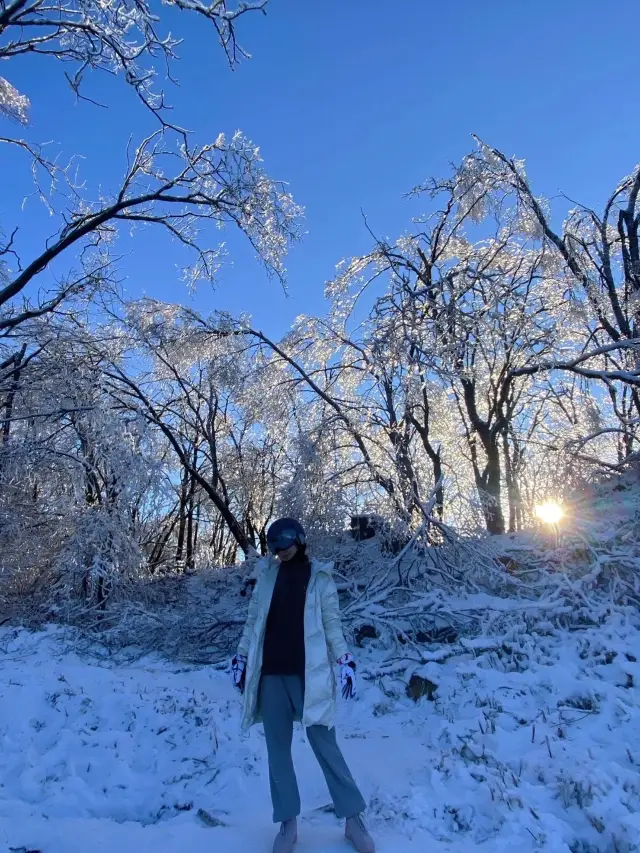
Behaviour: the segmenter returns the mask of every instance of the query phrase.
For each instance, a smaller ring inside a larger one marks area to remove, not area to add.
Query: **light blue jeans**
[[[293,722],[301,720],[304,706],[304,689],[303,678],[296,676],[268,676],[262,676],[259,699],[267,747],[274,822],[281,822],[299,816],[301,807],[299,791],[292,758]],[[334,805],[336,815],[340,818],[350,817],[365,811],[366,804],[348,768],[336,740],[335,728],[317,725],[306,728],[308,739],[325,777]]]

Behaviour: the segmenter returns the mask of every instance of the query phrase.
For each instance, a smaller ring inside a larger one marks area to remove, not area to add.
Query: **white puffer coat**
[[[312,561],[310,579],[307,591],[304,616],[305,658],[305,696],[302,722],[305,726],[318,725],[332,727],[336,709],[336,683],[333,665],[348,651],[342,628],[337,590],[331,574],[333,564]],[[237,652],[247,658],[246,682],[242,726],[244,730],[261,721],[258,704],[263,650],[267,618],[278,571],[278,562],[269,558],[264,564],[251,598],[246,623]]]

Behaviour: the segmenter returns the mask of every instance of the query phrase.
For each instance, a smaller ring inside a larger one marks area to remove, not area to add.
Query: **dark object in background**
[[[210,827],[225,827],[229,825],[227,824],[215,816],[211,814],[204,809],[203,808],[199,808],[196,814],[198,818],[205,826]]]
[[[430,701],[435,701],[435,696],[438,686],[427,678],[414,674],[407,685],[406,692],[407,697],[413,699],[414,702],[418,702],[420,698],[425,696]]]
[[[497,558],[498,562],[502,564],[508,572],[512,574],[517,572],[519,565],[517,561],[512,557],[508,555],[504,555]]]
[[[354,641],[357,647],[362,648],[364,639],[378,639],[379,634],[376,628],[371,625],[365,624],[358,627],[354,632]]]
[[[351,516],[350,525],[350,532],[353,539],[358,542],[368,540],[373,538],[379,536],[383,553],[397,555],[404,548],[409,539],[402,539],[385,529],[385,522],[380,516],[373,514],[364,514]]]
[[[246,597],[249,591],[253,592],[254,589],[257,582],[256,578],[250,578],[245,581],[243,587],[240,592],[241,597]]]
[[[374,538],[378,530],[379,525],[377,525],[375,517],[368,515],[356,515],[351,517],[350,524],[352,537],[357,541],[362,541]]]

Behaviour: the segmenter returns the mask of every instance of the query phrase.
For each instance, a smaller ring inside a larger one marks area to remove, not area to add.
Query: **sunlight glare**
[[[549,501],[536,507],[536,516],[542,521],[547,524],[558,524],[564,515],[563,509],[556,501]]]

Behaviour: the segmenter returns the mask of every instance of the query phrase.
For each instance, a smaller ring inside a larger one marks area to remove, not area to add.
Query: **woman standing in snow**
[[[306,553],[305,532],[298,521],[284,518],[273,523],[267,533],[268,548],[277,559],[269,559],[253,591],[245,627],[237,653],[232,662],[234,683],[244,694],[243,729],[263,721],[267,746],[274,822],[282,823],[272,853],[291,853],[297,841],[297,817],[300,812],[300,798],[291,753],[294,720],[301,721],[307,728],[308,739],[324,774],[338,817],[346,818],[345,835],[359,853],[375,853],[375,847],[362,819],[365,803],[340,750],[333,725],[336,707],[336,684],[332,664],[334,660],[340,666],[343,697],[354,698],[356,691],[355,662],[347,649],[341,624],[337,591],[331,575],[331,565],[309,560]]]

